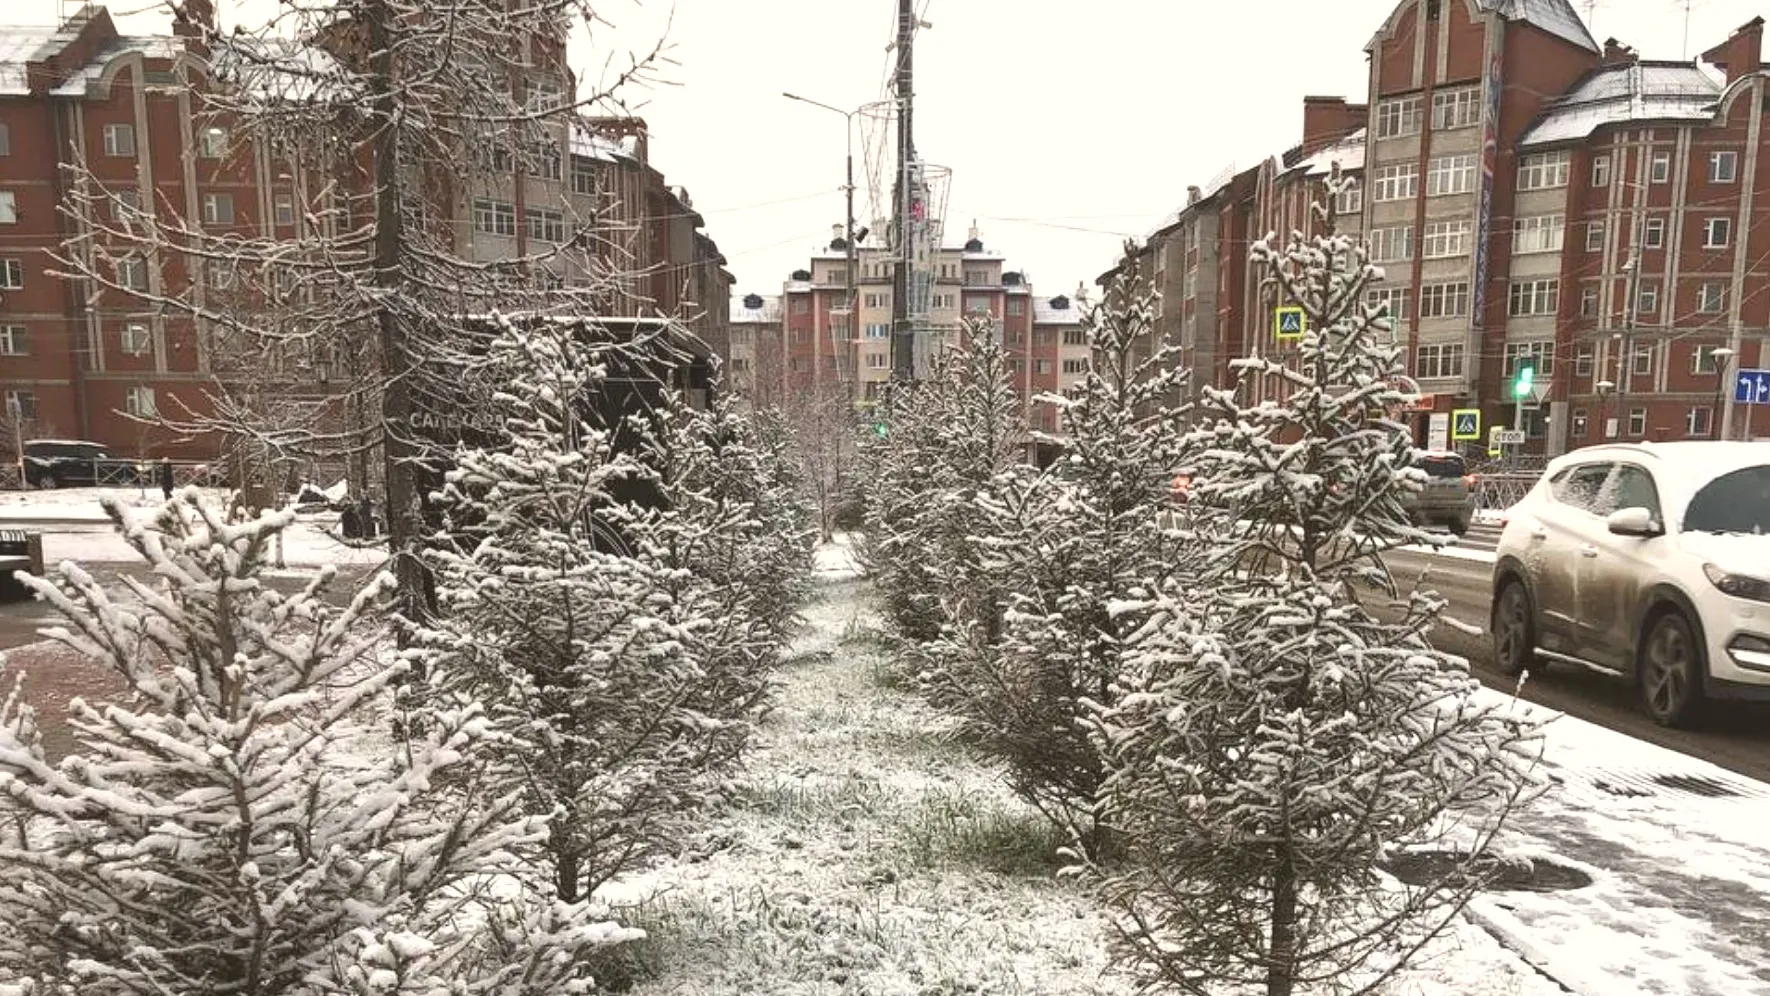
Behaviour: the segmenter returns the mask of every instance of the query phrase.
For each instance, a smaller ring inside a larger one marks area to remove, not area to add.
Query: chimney
[[[1604,42],[1604,51],[1599,65],[1607,67],[1632,64],[1638,61],[1639,57],[1637,52],[1631,47],[1623,44],[1613,36]]]
[[[1759,16],[1732,32],[1726,41],[1702,54],[1701,59],[1714,65],[1723,71],[1729,83],[1760,70],[1762,66],[1762,44],[1765,19]]]
[[[1198,203],[1202,198],[1202,191],[1200,187],[1196,186],[1187,186],[1187,192],[1186,205],[1189,207]]]
[[[1304,96],[1304,123],[1301,153],[1307,156],[1335,143],[1365,125],[1369,105],[1347,103],[1344,97],[1328,96]]]

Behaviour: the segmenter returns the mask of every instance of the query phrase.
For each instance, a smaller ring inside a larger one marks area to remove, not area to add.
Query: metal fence
[[[1477,472],[1475,487],[1477,508],[1481,510],[1499,510],[1508,508],[1520,501],[1531,488],[1535,486],[1541,476],[1540,472],[1503,471],[1491,473]]]

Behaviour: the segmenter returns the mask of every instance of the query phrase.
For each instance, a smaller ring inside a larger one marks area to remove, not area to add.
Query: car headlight
[[[1770,603],[1770,580],[1751,576],[1729,573],[1712,564],[1704,564],[1704,573],[1713,585],[1724,594],[1734,597],[1756,601]]]

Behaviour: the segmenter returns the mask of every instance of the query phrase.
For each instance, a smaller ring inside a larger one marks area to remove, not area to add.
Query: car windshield
[[[1429,477],[1443,479],[1464,477],[1465,469],[1461,458],[1453,455],[1436,455],[1420,454],[1417,458],[1417,464]]]
[[[1715,533],[1770,534],[1770,464],[1739,469],[1715,478],[1697,492],[1685,512],[1683,527],[1685,531]]]

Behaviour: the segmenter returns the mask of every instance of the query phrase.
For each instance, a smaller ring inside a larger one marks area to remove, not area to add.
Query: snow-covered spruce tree
[[[937,450],[933,404],[944,379],[937,375],[947,360],[938,359],[934,379],[915,384],[894,385],[874,416],[879,429],[863,429],[858,449],[865,496],[864,528],[854,550],[874,583],[885,619],[893,632],[917,644],[939,634],[927,546],[919,536],[932,516],[926,500],[929,483],[927,475]]]
[[[1155,291],[1141,291],[1128,265],[1085,324],[1092,357],[1089,373],[1066,395],[1037,398],[1058,408],[1057,460],[1044,474],[1023,466],[997,474],[968,522],[978,559],[975,570],[959,573],[945,590],[950,630],[925,678],[937,700],[962,718],[966,741],[1007,768],[1018,793],[1076,837],[1091,854],[1103,844],[1094,811],[1103,769],[1083,723],[1088,703],[1110,704],[1125,667],[1126,640],[1144,622],[1139,611],[1112,611],[1120,603],[1145,601],[1190,560],[1180,533],[1162,528],[1169,482],[1182,463],[1187,408],[1174,402],[1185,383],[1177,348],[1158,341],[1153,322]],[[1005,612],[994,630],[998,607],[977,604],[982,598],[1001,599]]]
[[[763,707],[772,674],[791,635],[798,609],[810,592],[811,553],[818,529],[789,466],[788,439],[778,417],[741,414],[730,395],[703,412],[673,394],[653,412],[639,418],[641,444],[634,457],[663,500],[660,507],[625,506],[614,510],[637,555],[663,569],[662,582],[682,613],[705,622],[698,638],[706,674],[685,706],[706,719],[732,724],[725,746],[734,753],[747,745],[746,726]]]
[[[616,508],[625,485],[646,474],[631,453],[611,453],[611,429],[592,424],[587,401],[604,374],[595,348],[570,324],[505,325],[492,347],[491,362],[511,386],[494,397],[505,438],[497,448],[460,449],[439,499],[466,548],[439,547],[432,553],[442,619],[420,633],[419,651],[431,680],[429,697],[445,706],[478,701],[501,733],[487,775],[523,796],[532,813],[555,814],[543,851],[561,900],[574,901],[656,853],[710,794],[709,769],[733,754],[743,726],[701,712],[708,679],[707,639],[714,620],[696,615],[700,592],[686,605],[673,594],[677,569],[631,553],[634,537],[621,528],[632,516]]]
[[[1124,865],[1092,868],[1115,915],[1124,956],[1158,989],[1196,994],[1262,987],[1271,996],[1303,991],[1370,992],[1451,921],[1483,878],[1481,854],[1512,808],[1535,790],[1536,730],[1501,706],[1484,705],[1465,661],[1433,649],[1426,637],[1444,602],[1431,592],[1412,591],[1386,622],[1365,601],[1395,595],[1380,553],[1414,537],[1403,502],[1416,483],[1408,433],[1384,413],[1404,399],[1391,385],[1403,368],[1388,316],[1364,304],[1366,285],[1380,276],[1354,238],[1329,233],[1279,252],[1259,243],[1251,257],[1285,298],[1302,306],[1310,324],[1292,365],[1256,357],[1236,362],[1236,389],[1204,392],[1202,406],[1215,423],[1201,431],[1191,500],[1219,510],[1218,550],[1201,585],[1172,588],[1148,608],[1154,613],[1132,643],[1137,674],[1094,726],[1108,769],[1102,812],[1124,846]],[[1431,844],[1457,853],[1434,882],[1402,886],[1379,871],[1386,853]],[[1257,388],[1271,400],[1242,403]]]
[[[50,636],[120,678],[132,696],[109,706],[76,699],[69,708],[77,746],[58,764],[46,760],[31,711],[12,698],[0,714],[0,790],[27,821],[13,821],[0,846],[0,981],[29,981],[32,993],[91,996],[448,993],[524,996],[589,991],[582,958],[601,945],[635,935],[528,888],[516,854],[545,829],[483,780],[479,761],[487,723],[473,707],[434,715],[423,738],[386,746],[383,720],[362,715],[384,701],[403,666],[381,655],[389,629],[381,617],[392,578],[382,575],[339,607],[327,598],[335,580],[329,570],[291,595],[279,594],[260,577],[270,543],[293,519],[286,512],[235,523],[189,490],[155,511],[107,508],[151,574],[119,579],[130,597],[119,600],[75,564],[63,564],[58,580],[26,579],[67,621]]]

